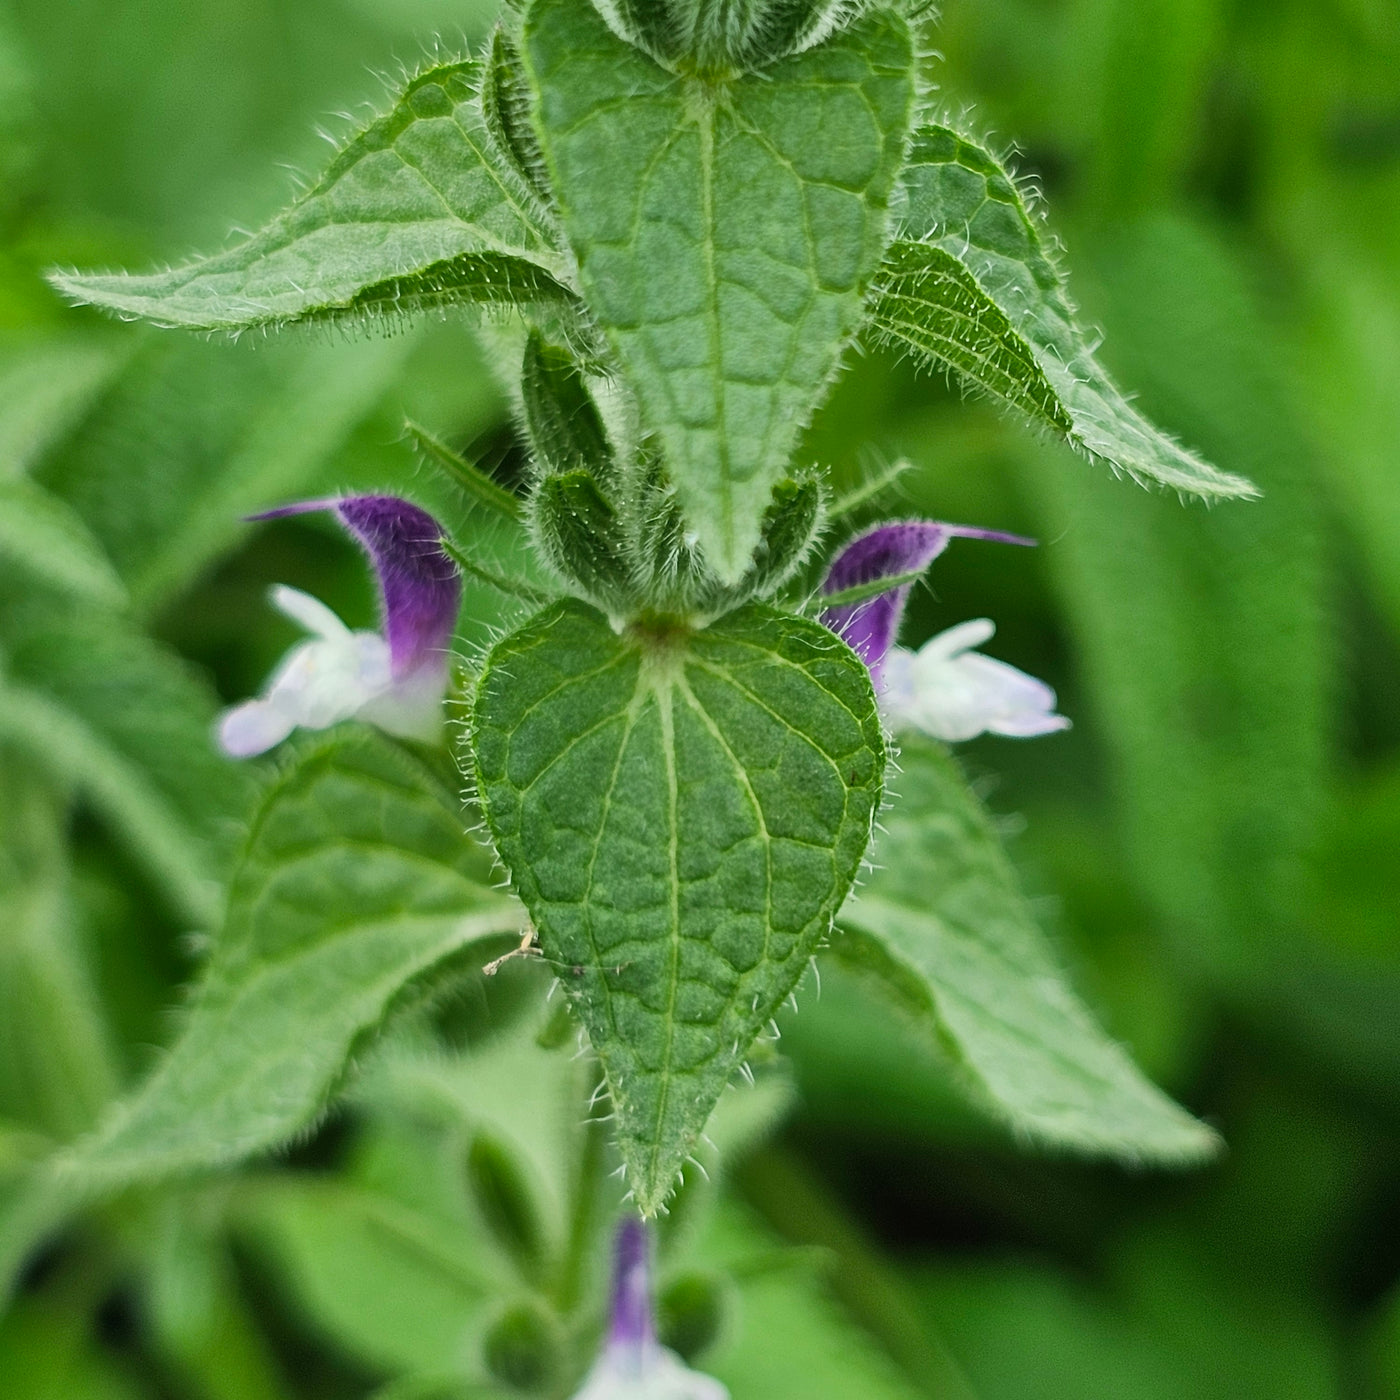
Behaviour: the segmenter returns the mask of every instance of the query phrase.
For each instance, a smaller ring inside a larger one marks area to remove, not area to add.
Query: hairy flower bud
[[[813,46],[868,7],[870,0],[592,0],[613,31],[669,67],[706,73],[750,71]]]

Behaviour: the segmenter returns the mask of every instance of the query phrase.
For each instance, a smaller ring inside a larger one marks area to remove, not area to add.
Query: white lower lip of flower
[[[424,665],[407,677],[394,681],[388,642],[379,634],[366,631],[353,632],[318,599],[281,585],[271,594],[276,607],[315,634],[293,648],[274,671],[261,697],[232,708],[221,718],[218,734],[220,746],[233,757],[249,757],[268,751],[298,728],[320,730],[356,716],[400,737],[433,740],[442,727],[442,702],[447,680],[447,662]]]
[[[992,638],[995,625],[985,618],[959,624],[932,638],[916,654],[901,648],[892,649],[885,661],[880,701],[891,728],[912,727],[946,742],[961,742],[988,732],[1010,737],[1032,737],[1068,728],[1071,721],[1055,713],[1056,695],[1048,685],[1008,665],[970,649]]]
[[[713,1378],[691,1370],[672,1352],[652,1341],[641,1346],[610,1346],[603,1353],[574,1400],[730,1400],[726,1387]]]

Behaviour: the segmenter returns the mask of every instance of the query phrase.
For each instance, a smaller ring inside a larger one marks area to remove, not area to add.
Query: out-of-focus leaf
[[[1324,616],[1328,580],[1319,540],[1319,512],[1306,443],[1269,353],[1269,336],[1235,267],[1208,233],[1174,221],[1124,231],[1103,261],[1120,348],[1164,416],[1185,426],[1224,460],[1245,468],[1267,491],[1263,501],[1190,513],[1078,472],[1065,457],[1039,456],[1025,465],[1024,482],[1040,510],[1042,537],[1056,541],[1044,554],[1078,640],[1090,704],[1107,731],[1121,805],[1122,833],[1143,889],[1190,959],[1229,979],[1256,979],[1256,993],[1288,971],[1279,947],[1306,904],[1306,855],[1316,833],[1326,751],[1329,645]]]
[[[230,1163],[276,1146],[306,1127],[323,1110],[353,1046],[370,1033],[409,986],[457,955],[520,927],[520,909],[484,884],[482,855],[466,835],[455,797],[415,757],[372,732],[348,729],[302,747],[262,801],[232,881],[224,924],[206,974],[176,1042],[154,1071],[96,1130],[58,1159],[54,1177],[94,1191]]]
[[[223,253],[151,275],[54,273],[54,286],[77,301],[165,326],[228,331],[301,322],[357,322],[376,314],[400,318],[416,311],[467,302],[522,304],[570,301],[565,264],[538,199],[496,147],[479,108],[480,63],[465,61],[432,66],[412,79],[388,112],[346,143],[318,183],[253,238]]]
[[[659,436],[688,522],[723,582],[737,582],[749,565],[772,487],[788,472],[799,429],[812,414],[860,317],[862,299],[884,251],[889,203],[910,118],[914,84],[910,34],[893,10],[881,10],[801,54],[726,82],[721,97],[698,78],[674,74],[614,34],[593,5],[537,0],[526,17],[522,56],[538,94],[535,117],[553,187],[590,304],[614,346],[651,427]]]
[[[1217,470],[1155,428],[1124,396],[1095,358],[1091,342],[1078,325],[1058,269],[1023,194],[999,161],[971,137],[944,126],[926,125],[916,133],[899,209],[899,233],[871,308],[875,334],[907,346],[936,363],[947,364],[974,384],[1026,413],[1033,423],[1065,437],[1077,448],[1132,477],[1208,498],[1255,495],[1249,481]],[[950,256],[971,275],[961,276],[949,265]]]
[[[1025,1259],[942,1265],[921,1270],[918,1284],[929,1320],[941,1328],[981,1400],[1180,1400],[1233,1400],[1241,1396],[1286,1396],[1300,1400],[1335,1400],[1338,1395],[1318,1321],[1298,1316],[1296,1306],[1255,1299],[1246,1288],[1222,1290],[1208,1272],[1186,1275],[1172,1268],[1150,1300],[1135,1298],[1130,1290],[1095,1288]]]
[[[1348,1393],[1339,1350],[1339,1336],[1313,1299],[1300,1295],[1299,1280],[1285,1275],[1256,1278],[1232,1276],[1234,1261],[1223,1258],[1210,1241],[1200,1244],[1165,1231],[1129,1241],[1111,1267],[1112,1278],[1142,1331],[1150,1336],[1163,1357],[1176,1394],[1211,1400],[1235,1400],[1243,1395],[1284,1396],[1298,1400],[1339,1400]]]
[[[1328,184],[1312,198],[1322,206],[1303,221],[1297,258],[1308,282],[1307,317],[1294,333],[1295,378],[1301,403],[1309,414],[1333,490],[1392,630],[1400,631],[1400,483],[1396,445],[1400,440],[1400,249],[1400,237],[1387,247],[1384,212],[1400,195],[1400,181],[1392,181],[1364,201]]]
[[[120,366],[122,356],[111,343],[75,338],[25,336],[0,340],[0,482],[23,474],[63,432],[73,424]]]
[[[257,1245],[266,1252],[295,1302],[340,1350],[379,1370],[469,1373],[480,1368],[479,1351],[485,1312],[499,1299],[507,1282],[482,1265],[480,1239],[462,1222],[420,1212],[379,1193],[333,1179],[262,1179],[240,1191],[239,1215]]]
[[[976,1102],[1020,1133],[1047,1145],[1134,1161],[1184,1164],[1210,1156],[1218,1145],[1216,1137],[1148,1082],[1075,996],[1039,930],[992,823],[949,757],[925,742],[905,741],[895,799],[872,853],[878,867],[843,912],[835,951],[848,965],[872,975],[926,1036],[953,1052],[961,1082]]]
[[[1382,1303],[1375,1313],[1370,1330],[1369,1347],[1369,1366],[1372,1388],[1368,1394],[1379,1398],[1400,1392],[1400,1288],[1396,1288]]]
[[[141,610],[153,611],[190,583],[212,560],[243,536],[242,516],[338,483],[344,469],[334,461],[354,429],[373,410],[413,350],[415,338],[406,336],[368,342],[234,347],[165,337],[148,344],[67,448],[44,465],[43,481],[72,503],[106,547]]]
[[[125,587],[80,517],[62,500],[28,481],[0,481],[0,561],[16,567],[40,583],[73,596],[79,602],[106,608],[118,606],[125,600]]]
[[[883,1256],[840,1202],[803,1166],[780,1148],[760,1153],[740,1170],[740,1184],[744,1199],[758,1209],[788,1243],[809,1249],[807,1262],[821,1261],[823,1282],[832,1302],[839,1301],[851,1321],[858,1322],[868,1339],[874,1339],[920,1392],[947,1400],[972,1400],[968,1384],[945,1346],[939,1326],[926,1323],[898,1270]],[[751,1272],[759,1261],[738,1251],[728,1256],[729,1268],[740,1275]],[[732,1211],[718,1219],[720,1242],[743,1225],[743,1217]],[[762,1247],[762,1233],[751,1226],[739,1238],[747,1251]],[[770,1254],[759,1267],[780,1270],[786,1261]]]
[[[149,868],[182,916],[206,925],[215,915],[225,855],[252,792],[251,774],[221,756],[213,746],[213,698],[177,659],[152,642],[114,622],[91,618],[81,621],[22,615],[15,620],[5,673],[0,676],[0,735],[83,794],[110,826],[114,836]]]
[[[107,1031],[79,939],[63,842],[64,802],[11,754],[0,751],[0,968],[0,1119],[16,1120],[62,1141],[88,1128],[117,1088],[117,1074]]]
[[[454,1125],[468,1137],[482,1132],[507,1149],[523,1171],[531,1197],[542,1215],[546,1237],[555,1250],[563,1249],[568,1223],[570,1175],[583,1138],[583,1107],[597,1067],[572,1058],[572,1039],[568,1048],[544,1049],[538,1043],[534,1016],[523,1022],[467,1053],[451,1053],[433,1040],[399,1037],[386,1043],[367,1065],[354,1090],[355,1101],[384,1113],[407,1114]]]
[[[24,1301],[0,1317],[0,1378],[4,1379],[6,1400],[153,1400],[154,1393],[141,1383],[95,1338],[90,1319],[82,1309],[61,1307],[56,1301],[42,1298]]]
[[[733,1330],[712,1353],[697,1359],[697,1364],[729,1386],[733,1400],[910,1400],[926,1393],[903,1375],[894,1361],[840,1308],[812,1263],[795,1252],[787,1260],[778,1255],[779,1244],[750,1216],[730,1204],[720,1213],[696,1252],[700,1261],[717,1263],[738,1275],[738,1303]],[[949,1390],[949,1400],[967,1400],[965,1392]]]
[[[1102,218],[1138,214],[1169,197],[1198,153],[1198,142],[1211,140],[1208,125],[1214,113],[1208,94],[1225,28],[1224,12],[1214,0],[1076,0],[1057,21],[1064,27],[1064,50],[1053,77],[1060,83],[1057,115],[1072,134],[1083,169],[1084,197]]]
[[[157,1351],[197,1400],[284,1400],[287,1390],[241,1288],[226,1240],[221,1233],[223,1211],[211,1211],[200,1198],[174,1195],[136,1223],[145,1267],[144,1305]]]

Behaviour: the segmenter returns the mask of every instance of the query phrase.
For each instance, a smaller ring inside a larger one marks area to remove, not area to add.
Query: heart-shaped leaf
[[[496,846],[538,928],[541,945],[578,1009],[607,1075],[616,1115],[616,1130],[637,1204],[648,1215],[660,1207],[726,1084],[827,933],[865,851],[882,789],[885,747],[868,673],[851,651],[820,625],[759,605],[746,606],[702,630],[635,626],[616,633],[601,612],[568,599],[541,613],[493,649],[482,675],[475,703],[472,756]]]

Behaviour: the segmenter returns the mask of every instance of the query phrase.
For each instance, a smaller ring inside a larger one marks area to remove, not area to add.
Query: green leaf
[[[590,306],[605,329],[641,402],[645,423],[658,434],[688,518],[724,582],[735,583],[748,567],[772,487],[787,471],[798,433],[813,412],[860,317],[862,300],[884,252],[889,205],[909,123],[913,89],[911,40],[904,23],[888,13],[868,17],[831,41],[751,75],[716,84],[675,76],[615,36],[586,0],[536,0],[526,19],[523,56],[540,96],[536,116],[554,189]]]
[[[493,35],[481,97],[483,113],[500,149],[506,153],[546,207],[553,208],[542,152],[530,118],[530,93],[517,44],[503,26],[498,26]]]
[[[1095,358],[1093,344],[1079,327],[1062,278],[1026,198],[1001,163],[974,139],[943,125],[930,124],[918,129],[900,193],[899,232],[871,310],[874,334],[909,347],[932,362],[950,367],[972,384],[1010,403],[1037,425],[1065,436],[1076,448],[1143,483],[1152,482],[1207,498],[1255,495],[1246,479],[1219,471],[1153,426],[1124,396]]]
[[[824,496],[819,481],[810,478],[799,481],[789,479],[779,482],[774,491],[772,502],[763,519],[760,545],[746,581],[759,596],[772,594],[791,578],[806,560],[820,532],[823,521]]]
[[[497,482],[482,468],[466,459],[425,428],[410,421],[405,424],[406,431],[418,451],[447,475],[473,501],[507,520],[514,522],[522,518],[523,506],[516,496]]]
[[[54,1400],[58,1397],[81,1396],[85,1400],[154,1400],[155,1392],[136,1379],[134,1368],[123,1364],[117,1352],[100,1341],[88,1310],[76,1306],[58,1307],[53,1299],[37,1297],[25,1299],[0,1320],[0,1374],[6,1378],[7,1395],[14,1400]]]
[[[608,1078],[629,1183],[641,1210],[652,1215],[662,1205],[726,1083],[782,1000],[793,990],[848,890],[868,840],[884,767],[884,743],[867,672],[850,651],[819,625],[752,604],[695,633],[635,627],[618,635],[600,613],[571,599],[541,613],[493,649],[482,674],[474,709],[473,757],[492,835],[539,932],[540,943],[578,1009]]]
[[[973,1400],[951,1365],[917,1376],[909,1374],[849,1309],[840,1305],[841,1280],[869,1275],[869,1266],[858,1270],[825,1239],[814,1249],[790,1249],[761,1220],[732,1202],[723,1202],[697,1243],[697,1258],[731,1277],[739,1296],[730,1333],[713,1358],[705,1357],[701,1365],[729,1386],[734,1396],[781,1400],[910,1400],[933,1395],[942,1400]],[[911,1349],[937,1344],[933,1327],[925,1327]],[[891,1313],[888,1295],[878,1300]]]
[[[231,331],[301,322],[358,321],[373,313],[399,318],[419,310],[469,302],[522,304],[571,302],[564,265],[537,197],[497,148],[485,124],[478,95],[483,68],[471,60],[433,66],[416,76],[398,96],[392,110],[348,141],[316,184],[257,234],[227,252],[150,275],[55,273],[53,285],[76,301],[169,327]]]
[[[227,1223],[222,1204],[196,1194],[169,1193],[137,1219],[134,1235],[144,1268],[143,1317],[153,1347],[166,1367],[177,1376],[185,1392],[202,1400],[285,1400],[287,1390],[264,1334],[245,1294],[225,1232]]]
[[[0,562],[10,562],[38,581],[94,606],[119,607],[125,598],[125,588],[98,544],[76,512],[58,497],[24,480],[0,481]]]
[[[878,332],[911,345],[933,360],[947,364],[965,380],[1010,403],[1034,423],[1068,435],[1074,431],[1073,421],[1041,367],[1030,345],[957,257],[937,244],[902,240],[893,244],[887,255],[873,315]]]
[[[835,947],[845,961],[875,978],[916,1025],[955,1057],[973,1100],[1021,1133],[1044,1144],[1133,1161],[1186,1163],[1210,1156],[1218,1139],[1147,1081],[1122,1049],[1103,1032],[1069,986],[1035,921],[991,821],[945,751],[912,739],[902,747],[899,789],[873,852],[878,867],[840,917],[846,931]]]
[[[488,887],[481,851],[464,835],[460,808],[449,790],[407,752],[370,731],[351,729],[305,746],[269,792],[256,817],[229,894],[227,916],[204,979],[178,1040],[150,1077],[95,1133],[59,1158],[58,1175],[98,1189],[226,1164],[280,1144],[309,1125],[326,1104],[354,1044],[375,1028],[409,985],[465,950],[521,926],[520,910]]]
[[[109,619],[63,620],[28,615],[10,620],[10,646],[0,684],[0,734],[57,778],[77,789],[156,879],[182,917],[206,926],[215,918],[227,846],[253,789],[249,773],[218,754],[211,735],[216,706],[209,691],[172,653]]]

